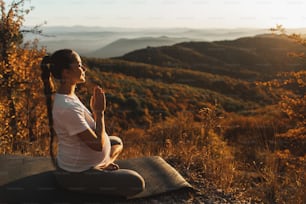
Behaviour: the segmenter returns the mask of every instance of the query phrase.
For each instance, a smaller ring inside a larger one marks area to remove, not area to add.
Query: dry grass
[[[294,132],[290,131],[280,134],[278,132],[283,121],[271,120],[271,118],[257,117],[237,117],[227,124],[231,127],[223,133],[231,145],[235,145],[235,159],[239,173],[241,179],[237,181],[241,189],[246,188],[246,195],[252,197],[254,201],[260,201],[266,203],[306,203],[305,190],[306,183],[305,178],[305,172],[306,168],[305,161],[305,144],[304,139]]]
[[[305,179],[305,157],[301,157],[297,158],[292,155],[288,149],[280,152],[280,150],[272,152],[269,150],[262,151],[257,153],[258,157],[262,162],[259,164],[254,164],[255,171],[262,180],[253,187],[252,192],[253,192],[265,201],[265,203],[305,203],[305,188],[306,184]]]
[[[202,123],[197,123],[193,121],[193,116],[188,112],[182,112],[175,118],[169,118],[162,122],[155,124],[151,129],[146,132],[138,129],[127,131],[125,135],[122,135],[124,141],[126,141],[125,150],[122,157],[136,157],[143,156],[158,155],[164,158],[178,169],[191,183],[200,184],[201,178],[205,178],[207,185],[212,185],[216,188],[222,189],[225,191],[230,191],[236,176],[235,169],[235,162],[232,149],[216,134],[210,131],[208,135],[203,134],[204,132]]]

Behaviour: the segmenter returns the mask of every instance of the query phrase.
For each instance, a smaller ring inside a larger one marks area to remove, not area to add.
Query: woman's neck
[[[67,84],[61,84],[58,89],[57,92],[57,93],[62,94],[70,95],[74,95],[75,91],[76,84],[75,86],[75,84],[71,85]]]

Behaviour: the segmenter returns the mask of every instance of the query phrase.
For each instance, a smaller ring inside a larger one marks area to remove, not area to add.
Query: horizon
[[[120,29],[189,29],[202,30],[221,29],[228,30],[247,29],[269,29],[274,26],[279,25],[277,24],[273,25],[270,27],[190,27],[186,26],[178,27],[138,27],[116,26],[108,26],[90,25],[91,26],[79,24],[71,25],[51,25],[43,24],[42,27],[46,27],[50,28],[59,27],[71,28],[76,27],[95,28],[101,28]],[[288,27],[286,28],[290,30],[299,29],[306,29],[306,26],[302,27]],[[31,27],[36,26],[38,25],[26,25],[23,27]]]
[[[235,27],[231,28],[221,27],[204,27],[200,28],[190,27],[124,27],[114,26],[110,27],[106,26],[96,26],[76,25],[47,25],[45,24],[40,26],[42,29],[47,28],[45,29],[52,28],[59,28],[57,29],[64,28],[78,28],[99,29],[103,29],[108,30],[106,29],[112,30],[110,29],[119,30],[133,30],[137,31],[141,30],[145,31],[152,30],[161,30],[159,31],[166,30],[226,30],[242,30],[240,31],[247,30],[265,30],[269,33],[271,28],[275,28],[276,25],[269,27]],[[304,27],[291,27],[293,28],[283,27],[285,31],[289,32],[304,31],[304,29],[306,34],[306,26]],[[26,28],[30,28],[38,25],[25,25],[22,27]],[[299,34],[303,34],[305,33],[301,33]]]

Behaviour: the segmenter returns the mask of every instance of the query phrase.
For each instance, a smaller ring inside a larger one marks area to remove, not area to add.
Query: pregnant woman
[[[124,147],[123,146],[121,139],[115,136],[108,136],[105,130],[104,116],[104,112],[106,108],[106,100],[104,90],[98,86],[95,87],[90,102],[91,112],[87,109],[75,94],[75,88],[77,84],[86,82],[85,75],[86,69],[81,60],[80,56],[75,51],[68,49],[60,49],[49,56],[45,56],[41,62],[42,76],[46,98],[51,137],[51,144],[50,148],[53,159],[52,147],[53,136],[56,135],[58,139],[58,146],[56,159],[54,159],[57,169],[56,179],[59,185],[68,190],[107,195],[118,196],[131,196],[143,191],[145,184],[143,178],[137,172],[127,169],[122,169],[114,162]],[[59,86],[54,94],[51,75],[59,81]]]

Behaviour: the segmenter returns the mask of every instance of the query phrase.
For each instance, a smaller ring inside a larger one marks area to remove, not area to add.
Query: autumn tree
[[[0,141],[1,151],[7,152],[20,150],[22,149],[21,144],[26,141],[35,139],[35,128],[38,124],[37,123],[43,111],[39,110],[39,104],[42,98],[39,92],[41,84],[39,80],[40,72],[38,66],[42,56],[46,53],[44,49],[38,49],[37,42],[23,42],[23,36],[25,32],[32,32],[24,30],[22,27],[25,20],[25,16],[29,13],[31,9],[25,9],[24,6],[25,0],[15,1],[10,5],[8,7],[3,0],[0,0],[1,11],[0,28],[0,82],[1,90],[0,95],[1,107],[0,118],[2,122],[0,129]]]
[[[302,70],[289,72],[283,72],[278,74],[278,78],[267,82],[259,83],[271,88],[281,88],[285,91],[281,97],[281,100],[279,104],[282,110],[294,124],[294,126],[291,131],[295,136],[304,135],[306,134],[306,118],[305,120],[306,112],[306,95],[305,97],[306,89],[306,69]],[[273,34],[283,35],[289,38],[306,47],[306,40],[301,34],[291,33],[293,34],[288,34],[285,28],[281,25],[276,25],[276,27],[270,29]],[[300,59],[306,66],[306,61],[305,53],[291,52],[287,54],[292,57],[300,58]]]

